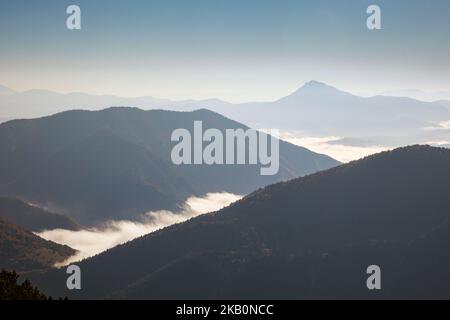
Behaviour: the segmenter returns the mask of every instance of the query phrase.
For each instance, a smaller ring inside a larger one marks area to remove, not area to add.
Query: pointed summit
[[[312,80],[310,81],[305,83],[303,87],[301,88],[334,88],[324,83],[319,81]]]
[[[295,91],[289,95],[279,100],[280,101],[289,101],[294,99],[297,100],[301,98],[318,98],[341,96],[349,95],[348,93],[340,90],[327,84],[317,81],[311,80]]]
[[[306,83],[294,93],[312,92],[317,93],[343,93],[343,92],[334,87],[319,81],[312,80]]]

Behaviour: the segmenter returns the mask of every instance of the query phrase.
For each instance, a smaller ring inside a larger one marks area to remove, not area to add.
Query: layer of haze
[[[176,223],[180,223],[198,215],[218,210],[240,199],[241,196],[229,193],[209,193],[203,197],[190,197],[186,202],[182,211],[176,213],[168,211],[147,212],[143,217],[143,222],[123,221],[110,221],[104,224],[104,228],[94,228],[77,231],[58,229],[46,231],[36,234],[47,240],[66,245],[78,250],[78,253],[56,266],[63,266],[92,256],[100,253],[108,249],[136,238]]]
[[[327,137],[309,137],[299,133],[293,132],[280,132],[280,138],[291,143],[308,149],[315,152],[325,154],[339,161],[344,163],[360,159],[367,156],[384,151],[391,149],[384,146],[355,146],[347,145],[339,142],[342,138],[333,136]]]

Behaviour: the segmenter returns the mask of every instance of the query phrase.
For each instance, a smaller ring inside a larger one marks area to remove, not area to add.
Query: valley
[[[287,319],[329,311],[332,316],[352,313],[346,302],[323,308],[312,300],[450,300],[450,0],[343,0],[191,1],[181,0],[113,1],[1,0],[0,13],[0,319],[6,318],[8,307],[15,318],[23,311],[62,318],[65,314],[86,316],[111,311],[118,317],[236,319],[246,318]],[[400,303],[401,318],[409,309],[416,317],[433,318],[434,305],[421,305],[423,314]],[[378,306],[365,313],[383,317]],[[20,302],[15,300],[48,300],[48,303]]]

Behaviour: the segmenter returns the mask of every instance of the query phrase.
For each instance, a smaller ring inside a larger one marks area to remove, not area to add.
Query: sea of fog
[[[216,211],[240,199],[242,196],[224,192],[225,193],[209,193],[202,197],[189,197],[180,212],[162,211],[153,211],[144,214],[141,222],[130,221],[126,220],[114,221],[108,221],[102,227],[85,229],[76,231],[61,229],[57,229],[35,233],[40,237],[60,244],[67,245],[79,251],[61,264],[55,265],[58,267],[70,264],[95,255],[120,244],[127,242],[136,238],[173,224],[180,223],[189,219],[205,213]]]

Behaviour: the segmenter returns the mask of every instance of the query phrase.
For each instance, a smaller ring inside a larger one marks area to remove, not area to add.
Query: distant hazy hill
[[[66,216],[50,212],[34,206],[32,206],[19,200],[10,198],[0,197],[0,217],[33,232],[39,232],[44,230],[48,230],[60,228],[64,229],[75,230],[79,229],[78,224],[72,219]]]
[[[22,228],[14,224],[8,222],[0,218],[0,269],[15,270],[21,272],[51,268],[55,263],[64,261],[67,258],[76,252],[69,247],[60,245],[50,241],[45,240]]]
[[[407,90],[389,91],[383,92],[382,95],[401,97],[408,97],[419,100],[424,101],[428,101],[445,100],[449,100],[450,98],[450,91],[444,91],[426,92],[421,90],[411,89],[405,89]]]
[[[145,109],[159,109],[189,111],[204,108],[211,110],[252,127],[263,128],[276,128],[287,131],[299,131],[308,136],[338,136],[348,138],[370,138],[379,145],[394,146],[435,141],[450,140],[450,135],[443,132],[429,132],[422,129],[450,119],[450,110],[439,103],[419,101],[408,97],[383,96],[363,97],[344,92],[326,84],[316,81],[310,81],[291,94],[275,101],[232,104],[217,99],[174,101],[149,97],[126,98],[107,95],[91,95],[83,93],[74,93],[64,94],[42,90],[33,90],[0,96],[0,118],[28,118],[48,115],[58,112],[73,109],[82,109],[97,110],[111,106],[133,106]]]
[[[421,129],[435,123],[450,119],[450,110],[436,103],[424,102],[409,98],[382,96],[377,96],[366,98],[353,95],[316,81],[311,81],[290,95],[276,101],[268,103],[252,103],[241,105],[239,112],[235,110],[225,114],[248,124],[260,123],[263,127],[269,124],[273,127],[282,128],[286,130],[298,130],[305,131],[318,136],[336,135],[345,137],[390,136],[403,137],[409,133],[415,135],[424,134]]]
[[[449,217],[450,150],[421,146],[414,146],[383,153],[305,177],[273,185],[255,192],[226,208],[156,232],[115,248],[80,263],[84,278],[84,291],[73,293],[73,297],[94,298],[106,297],[123,298],[288,298],[405,298],[450,297],[450,280],[448,272],[450,266]],[[64,291],[64,273],[54,271],[36,279],[41,287],[60,295],[72,294]],[[383,290],[377,292],[366,290],[366,268],[371,264],[381,265]]]
[[[113,106],[133,106],[146,109],[152,109],[161,108],[173,110],[180,110],[191,111],[196,109],[209,107],[214,108],[232,106],[232,104],[216,99],[174,101],[146,96],[132,98],[128,98],[111,95],[95,95],[78,92],[69,93],[65,94],[47,90],[30,90],[22,92],[16,92],[6,87],[0,86],[0,119],[32,118],[46,116],[56,113],[75,109],[98,110]]]
[[[174,112],[157,110],[145,111],[134,108],[110,108],[99,112],[79,111],[70,111],[39,119],[11,121],[0,125],[0,194],[18,197],[68,215],[83,224],[89,224],[112,218],[132,218],[136,215],[151,210],[167,209],[174,210],[188,198],[193,195],[201,196],[209,192],[219,192],[226,191],[238,194],[248,193],[260,187],[276,182],[304,175],[335,166],[338,162],[330,158],[284,142],[280,142],[280,169],[278,174],[273,176],[260,176],[260,165],[187,165],[177,166],[172,163],[170,156],[172,147],[171,136],[174,129],[185,128],[193,131],[194,120],[202,120],[204,129],[215,128],[220,130],[240,128],[247,129],[244,125],[207,110],[200,110],[192,112]]]
[[[4,86],[0,85],[0,96],[5,95],[9,95],[14,93],[16,92],[11,89]]]

